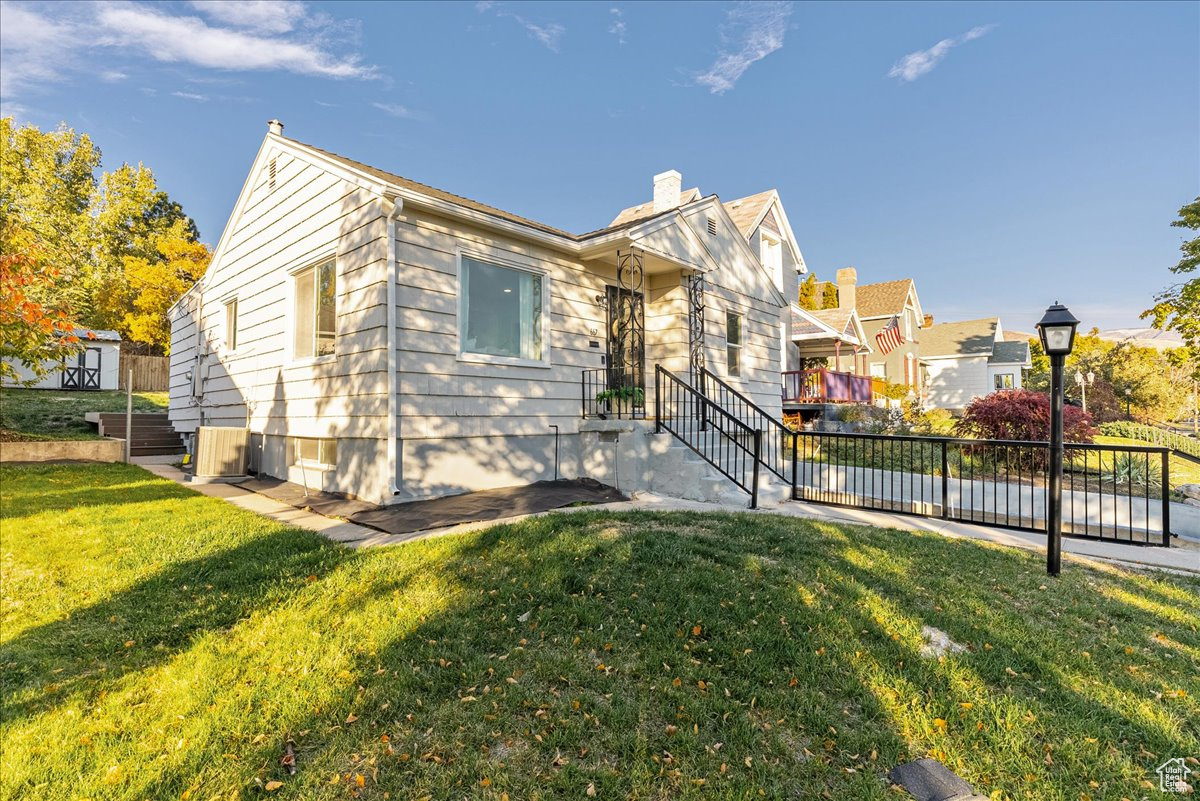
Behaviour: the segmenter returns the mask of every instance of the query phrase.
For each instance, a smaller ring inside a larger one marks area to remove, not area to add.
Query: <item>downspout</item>
[[[403,200],[398,197],[393,200],[387,223],[387,251],[386,312],[387,330],[387,381],[388,391],[387,414],[387,467],[389,476],[388,491],[392,496],[398,495],[397,472],[399,459],[398,402],[399,383],[397,357],[398,322],[396,309],[397,289],[396,220],[403,210]]]

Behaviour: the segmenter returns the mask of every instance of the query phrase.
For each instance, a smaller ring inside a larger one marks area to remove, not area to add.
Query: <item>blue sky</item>
[[[653,173],[678,168],[686,183],[728,199],[777,187],[811,270],[826,279],[842,266],[855,265],[863,283],[913,276],[926,309],[942,321],[999,314],[1007,327],[1029,330],[1047,304],[1060,298],[1090,327],[1134,326],[1155,292],[1168,283],[1182,234],[1168,223],[1200,190],[1200,3],[1036,3],[469,3],[453,4],[317,3],[4,3],[0,10],[2,111],[45,128],[62,122],[91,134],[104,151],[105,168],[142,160],[196,220],[206,241],[216,243],[270,117],[280,118],[290,136],[568,230],[603,227],[620,208],[648,199]]]

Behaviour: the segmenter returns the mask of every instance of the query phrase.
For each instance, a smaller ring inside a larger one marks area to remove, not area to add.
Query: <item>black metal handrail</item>
[[[656,432],[667,431],[751,496],[750,508],[757,508],[758,498],[759,467],[762,462],[762,431],[751,427],[661,366],[655,365],[655,418]]]
[[[750,399],[706,368],[702,368],[699,390],[750,428],[763,431],[762,463],[764,467],[786,482],[793,480],[787,473],[793,460],[789,456],[788,447],[792,442],[792,430],[760,407]],[[710,393],[709,386],[715,386],[715,392]]]

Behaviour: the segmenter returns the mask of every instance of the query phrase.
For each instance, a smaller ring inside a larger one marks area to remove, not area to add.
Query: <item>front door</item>
[[[88,347],[79,353],[76,365],[64,364],[61,381],[62,389],[89,390],[99,390],[102,355],[100,348]]]
[[[631,386],[645,389],[644,305],[642,293],[615,286],[607,286],[607,351],[609,373],[608,380],[609,388]]]

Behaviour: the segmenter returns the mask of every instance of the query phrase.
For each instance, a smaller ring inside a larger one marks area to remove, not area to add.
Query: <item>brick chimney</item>
[[[658,213],[680,206],[682,179],[681,172],[670,170],[653,176],[653,212]]]
[[[924,314],[923,327],[927,328],[933,325],[934,321],[934,315],[927,313]]]
[[[856,305],[856,291],[857,277],[856,268],[848,267],[836,271],[836,283],[838,291],[838,309],[854,309]]]
[[[272,119],[268,121],[268,129],[269,133],[280,136],[282,136],[284,126],[282,122],[276,119]]]

